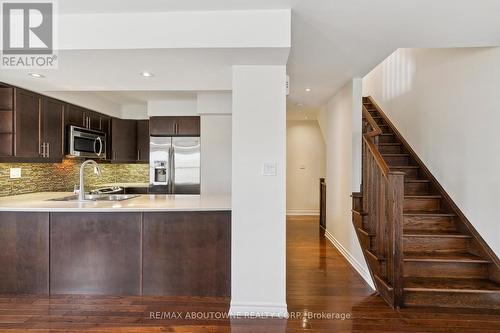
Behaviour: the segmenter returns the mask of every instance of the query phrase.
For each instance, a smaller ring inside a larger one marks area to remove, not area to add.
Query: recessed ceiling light
[[[139,74],[144,77],[151,77],[155,76],[151,73],[146,71],[142,72]]]
[[[311,88],[306,88],[305,90],[306,92],[310,92],[311,90]]]
[[[297,103],[296,106],[299,107],[303,107],[303,104],[301,103]]]
[[[28,73],[28,75],[34,78],[44,78],[45,76],[41,74],[35,73]]]

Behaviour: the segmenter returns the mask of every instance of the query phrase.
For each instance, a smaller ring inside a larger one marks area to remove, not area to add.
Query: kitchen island
[[[50,192],[0,198],[0,294],[53,294],[147,295],[190,296],[230,296],[231,209],[229,197],[190,195],[142,195],[128,200],[116,202],[91,202],[51,201],[57,198],[67,196],[72,193]]]

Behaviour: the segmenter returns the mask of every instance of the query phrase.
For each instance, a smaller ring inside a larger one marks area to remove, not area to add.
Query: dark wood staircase
[[[353,193],[353,223],[378,292],[392,307],[417,306],[458,307],[500,309],[500,261],[422,162],[372,98],[363,98],[363,184],[361,193]]]

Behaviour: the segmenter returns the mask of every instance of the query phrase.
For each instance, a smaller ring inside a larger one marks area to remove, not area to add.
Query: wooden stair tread
[[[417,277],[408,277],[404,279],[404,289],[408,291],[423,291],[446,292],[477,292],[500,293],[500,284],[499,284],[487,279],[451,278],[439,278]]]
[[[383,153],[381,154],[384,158],[385,156],[390,157],[398,156],[409,157],[410,155],[411,154],[403,153]]]
[[[471,238],[471,236],[462,233],[457,231],[438,230],[432,231],[420,230],[416,230],[412,229],[412,230],[403,231],[403,236],[408,237],[433,237],[454,238]]]
[[[417,169],[421,168],[417,165],[403,165],[399,166],[393,165],[394,166],[389,166],[389,168],[400,168],[413,169]]]
[[[470,253],[450,252],[446,253],[438,252],[418,252],[414,253],[410,252],[404,254],[404,261],[410,261],[433,262],[452,262],[475,263],[490,263],[490,261]]]
[[[358,228],[359,231],[367,236],[372,237],[376,235],[372,233],[371,233],[368,231],[361,228]]]
[[[401,146],[402,144],[398,142],[389,142],[385,143],[378,143],[379,146]]]
[[[386,258],[375,253],[368,249],[366,249],[365,252],[367,254],[370,256],[371,256],[375,259],[379,261],[385,261],[386,259]]]
[[[404,216],[420,216],[439,217],[452,217],[457,216],[453,213],[436,212],[416,211],[408,211],[403,213]]]
[[[426,179],[413,179],[409,178],[411,179],[405,179],[405,183],[430,183],[430,180]]]
[[[404,198],[407,199],[437,199],[441,198],[441,195],[427,194],[420,195],[416,194],[418,195],[405,195]]]

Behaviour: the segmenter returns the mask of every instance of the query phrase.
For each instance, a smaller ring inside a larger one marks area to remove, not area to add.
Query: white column
[[[352,192],[361,192],[362,172],[362,95],[362,78],[353,78],[352,83],[352,169]]]
[[[286,298],[286,127],[286,92],[285,88],[286,66],[233,66],[232,145],[232,284],[231,315],[243,314],[247,312],[260,312],[275,316],[285,315],[287,311]]]

